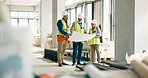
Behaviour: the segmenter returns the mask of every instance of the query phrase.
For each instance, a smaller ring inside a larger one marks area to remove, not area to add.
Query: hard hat
[[[83,14],[81,13],[79,13],[78,16],[78,18],[83,18]]]
[[[65,11],[63,11],[62,14],[64,16],[68,15],[69,14]]]
[[[97,21],[95,19],[90,22],[93,24],[97,24]]]

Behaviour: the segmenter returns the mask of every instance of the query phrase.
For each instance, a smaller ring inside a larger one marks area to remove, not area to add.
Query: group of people
[[[69,35],[70,36],[72,36],[73,31],[80,32],[78,33],[83,33],[87,34],[85,23],[81,21],[84,19],[82,18],[84,18],[82,13],[78,14],[78,21],[74,22],[73,23],[70,30],[70,34],[68,31],[69,29],[69,25],[67,19],[68,21],[68,13],[65,11],[62,12],[63,18],[59,20],[58,19],[57,26],[57,32],[58,36],[57,34],[58,48],[57,54],[58,60],[58,66],[61,67],[63,66],[61,65],[69,65],[63,61],[64,57],[64,53],[66,49],[66,45],[68,42]],[[99,47],[101,32],[99,26],[97,26],[97,22],[95,19],[91,21],[91,29],[90,27],[88,35],[89,34],[96,34],[96,36],[92,39],[90,41],[91,50],[92,54],[91,59],[92,62],[96,62],[96,59],[99,63],[100,62],[100,58]],[[81,65],[81,60],[83,48],[83,42],[73,42],[73,64],[72,64],[73,66],[77,64],[77,65]],[[78,57],[76,62],[77,52],[78,50]],[[97,60],[96,57],[96,53],[97,55]]]

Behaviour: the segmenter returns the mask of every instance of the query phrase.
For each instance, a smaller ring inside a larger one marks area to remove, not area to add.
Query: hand
[[[67,33],[68,36],[72,36],[72,34],[71,33]]]
[[[101,34],[96,34],[96,36],[99,36]]]
[[[88,41],[83,41],[86,42]]]

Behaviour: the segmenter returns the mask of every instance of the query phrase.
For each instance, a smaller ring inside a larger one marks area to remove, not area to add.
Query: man
[[[77,65],[82,64],[80,63],[82,54],[83,46],[83,42],[73,42],[73,65],[72,63],[73,67],[76,63],[77,50],[78,48],[78,56],[77,61]],[[82,22],[83,16],[81,13],[78,15],[78,21],[74,22],[73,22],[70,32],[72,33],[74,31],[82,33],[85,33],[83,32],[87,33],[85,27],[84,23]]]
[[[96,20],[92,20],[91,25],[92,26],[89,30],[89,34],[97,34],[95,35],[97,36],[90,40],[91,51],[92,53],[91,59],[92,57],[91,61],[94,62],[96,62],[96,53],[97,55],[97,61],[100,62],[100,55],[99,48],[100,38],[99,40],[101,33],[100,35],[101,32],[99,27],[97,25],[96,27],[97,21]]]
[[[58,48],[57,55],[59,64],[57,65],[60,67],[62,67],[62,65],[69,65],[67,64],[63,61],[64,57],[63,59],[64,56],[64,53],[66,49],[66,45],[68,41],[68,36],[72,36],[70,35],[72,34],[68,33],[69,27],[67,19],[68,21],[68,13],[65,11],[62,12],[63,18],[59,20],[58,19],[57,26],[57,34],[58,34],[57,38],[58,44]]]

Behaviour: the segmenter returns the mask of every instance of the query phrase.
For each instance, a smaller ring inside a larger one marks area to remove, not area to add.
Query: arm
[[[101,32],[99,27],[97,27],[97,34],[95,35],[100,36],[101,36]]]
[[[70,30],[71,33],[73,33],[75,25],[75,23],[74,21]]]
[[[84,24],[84,33],[87,34],[86,28],[86,24]]]
[[[57,24],[57,26],[59,30],[62,34],[67,35],[67,31],[66,33],[63,29],[63,25],[60,19]]]

